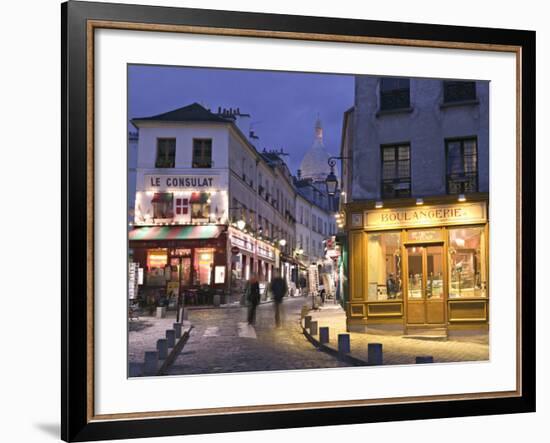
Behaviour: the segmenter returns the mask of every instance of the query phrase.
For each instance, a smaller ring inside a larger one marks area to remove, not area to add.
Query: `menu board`
[[[135,262],[129,262],[128,289],[128,293],[129,299],[133,299],[137,297],[138,289],[138,277],[139,271],[138,273],[139,264]]]

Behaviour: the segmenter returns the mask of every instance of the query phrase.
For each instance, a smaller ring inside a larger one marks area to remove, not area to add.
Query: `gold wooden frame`
[[[503,52],[515,54],[516,60],[516,173],[517,181],[516,204],[516,216],[517,230],[521,233],[522,223],[521,213],[522,205],[521,172],[522,112],[521,102],[522,80],[521,74],[522,62],[522,46],[462,42],[430,41],[421,40],[307,33],[178,25],[153,24],[133,22],[94,20],[87,20],[87,31],[86,57],[87,65],[87,123],[86,127],[87,137],[87,199],[87,284],[87,381],[87,422],[93,422],[126,419],[165,417],[179,417],[224,414],[250,413],[270,411],[288,411],[315,408],[331,408],[372,405],[384,405],[417,402],[426,403],[440,401],[502,398],[507,397],[518,397],[522,396],[521,337],[521,284],[517,284],[516,305],[517,334],[516,343],[516,390],[508,391],[410,397],[402,397],[360,400],[332,401],[214,408],[122,413],[95,415],[94,410],[94,222],[94,52],[94,32],[98,29],[109,29],[165,32],[191,34],[284,39],[414,47]],[[516,280],[522,282],[521,251],[521,236],[516,237]]]

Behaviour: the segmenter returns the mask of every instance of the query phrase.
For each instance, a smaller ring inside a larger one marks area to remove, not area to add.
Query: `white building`
[[[326,251],[327,245],[336,233],[334,210],[336,203],[327,195],[325,181],[326,177],[330,172],[330,167],[328,163],[329,155],[324,146],[322,125],[318,118],[315,125],[314,140],[312,146],[305,155],[301,163],[301,167],[294,181],[296,192],[296,241],[299,259],[302,266],[302,271],[309,269],[313,266],[317,268],[318,275],[332,275],[332,260],[327,257]],[[313,282],[309,282],[311,288]]]
[[[207,285],[214,288],[228,290],[231,284],[250,277],[251,272],[257,273],[261,281],[269,280],[274,270],[280,268],[290,276],[290,265],[285,267],[284,262],[292,263],[291,252],[295,245],[294,195],[290,173],[267,153],[259,153],[240,128],[249,116],[237,110],[219,110],[215,114],[195,102],[188,106],[150,117],[133,119],[132,123],[139,131],[136,177],[136,192],[134,226],[128,237],[134,258],[145,270],[145,287],[155,294],[164,290],[173,294]],[[188,301],[203,303],[207,300],[192,300]]]

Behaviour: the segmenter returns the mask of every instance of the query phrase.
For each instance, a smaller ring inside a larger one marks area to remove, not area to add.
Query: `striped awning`
[[[190,203],[197,203],[202,204],[207,203],[209,197],[208,193],[204,192],[193,192],[191,195],[190,199]]]
[[[171,193],[155,193],[151,201],[153,203],[172,203],[173,199],[173,194]]]
[[[222,231],[223,227],[215,225],[203,226],[160,226],[136,227],[129,232],[129,241],[160,240],[196,240],[217,238]]]

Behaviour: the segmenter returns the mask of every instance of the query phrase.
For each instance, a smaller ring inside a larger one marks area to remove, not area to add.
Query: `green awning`
[[[215,225],[201,226],[159,226],[137,227],[133,229],[129,232],[129,241],[162,240],[197,240],[217,238],[223,230],[222,226]]]

